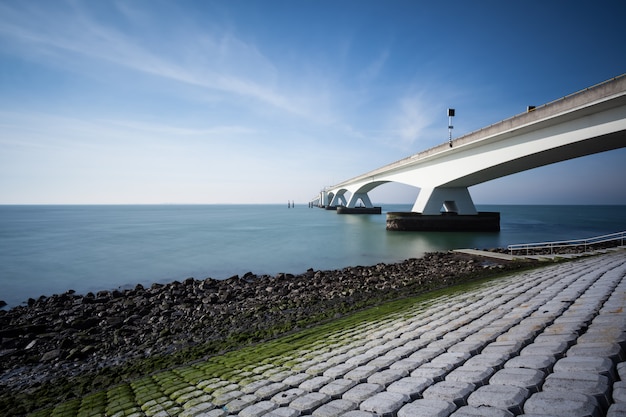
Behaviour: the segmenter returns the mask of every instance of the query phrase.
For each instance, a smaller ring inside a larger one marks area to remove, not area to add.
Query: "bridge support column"
[[[366,208],[370,208],[374,207],[367,193],[354,193],[351,197],[349,202],[346,206],[350,208],[355,208],[358,201],[361,200],[363,204]]]
[[[475,215],[478,213],[467,188],[463,187],[445,188],[439,187],[433,188],[422,188],[419,193],[411,212],[421,213],[425,215],[439,215],[441,212],[454,213],[462,215]]]
[[[331,201],[328,205],[333,207],[340,206],[345,206],[348,204],[345,197],[344,193],[339,193],[335,194]]]

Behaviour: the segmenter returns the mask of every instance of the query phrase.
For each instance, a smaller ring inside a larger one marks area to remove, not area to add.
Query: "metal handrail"
[[[507,248],[512,256],[515,250],[519,251],[526,250],[526,255],[529,255],[529,250],[546,249],[550,249],[550,254],[554,254],[554,249],[563,247],[584,246],[584,252],[586,253],[589,246],[597,244],[616,241],[620,241],[620,246],[624,246],[624,241],[626,238],[626,231],[604,235],[581,239],[547,242],[543,242],[507,245],[509,246]]]

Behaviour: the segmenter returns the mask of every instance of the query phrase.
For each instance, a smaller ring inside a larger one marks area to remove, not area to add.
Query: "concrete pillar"
[[[468,190],[466,187],[453,187],[449,188],[439,187],[433,188],[421,188],[415,203],[412,209],[413,212],[421,213],[425,215],[436,215],[440,214],[442,210],[448,212],[455,212],[461,215],[475,215],[477,212]]]

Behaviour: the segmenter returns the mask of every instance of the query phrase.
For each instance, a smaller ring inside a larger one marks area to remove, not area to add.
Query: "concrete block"
[[[236,414],[238,413],[250,405],[258,401],[258,398],[254,395],[250,394],[246,394],[242,396],[233,400],[226,404],[223,408],[227,410],[229,413]]]
[[[408,372],[412,371],[424,363],[420,361],[411,359],[409,358],[405,358],[407,359],[402,359],[397,361],[390,365],[390,369],[400,370],[404,370]]]
[[[342,398],[353,402],[359,404],[375,394],[381,392],[385,388],[377,384],[363,383],[355,386],[343,394]]]
[[[508,358],[508,354],[503,354],[493,353],[491,354],[481,353],[468,359],[463,365],[464,367],[469,368],[493,368],[496,370],[500,369],[507,360]]]
[[[356,409],[356,404],[350,401],[343,399],[336,399],[325,404],[316,409],[313,413],[313,417],[338,417],[344,414],[349,411]]]
[[[306,373],[313,376],[317,376],[322,375],[325,371],[333,366],[334,365],[325,361],[324,362],[320,362],[312,365],[305,370]]]
[[[626,403],[615,403],[610,406],[608,411],[606,415],[606,417],[626,417]]]
[[[545,355],[554,356],[558,358],[562,357],[565,352],[569,347],[568,341],[557,341],[553,341],[535,342],[530,344],[521,350],[520,355]]]
[[[295,399],[290,403],[289,408],[291,408],[299,411],[303,414],[311,413],[314,410],[330,400],[329,396],[325,394],[317,392],[312,392],[299,397]]]
[[[616,374],[613,363],[610,359],[601,357],[570,356],[560,359],[554,366],[554,372],[589,372],[594,373],[608,377],[610,381],[616,380]]]
[[[342,395],[357,384],[357,382],[352,380],[346,379],[340,378],[342,379],[337,379],[330,382],[326,385],[320,388],[319,392],[323,393],[327,395],[333,399],[341,398]]]
[[[420,397],[423,391],[429,387],[434,384],[433,380],[429,378],[415,377],[406,377],[394,382],[387,387],[387,391],[391,392],[395,392],[409,396],[412,401]]]
[[[460,365],[472,356],[467,352],[446,352],[434,358],[430,362],[430,364],[447,368],[448,369],[452,369]]]
[[[392,392],[380,392],[362,402],[359,408],[363,411],[375,413],[378,416],[385,417],[389,416],[390,417],[395,416],[397,411],[405,404],[409,401],[409,397],[403,394]]]
[[[395,362],[396,360],[393,358],[385,356],[375,358],[366,364],[369,366],[373,366],[377,368],[377,370],[383,370],[389,368],[389,366]]]
[[[469,383],[450,381],[442,381],[431,386],[424,391],[422,395],[424,399],[434,399],[446,401],[454,403],[458,407],[465,405],[467,405],[467,399],[471,393],[475,390],[475,386]]]
[[[348,411],[347,413],[343,413],[341,417],[378,417],[373,413],[367,412],[360,410],[351,410],[353,411]]]
[[[625,379],[626,381],[626,362],[620,362],[619,364],[618,362],[616,369],[620,380],[624,381]]]
[[[274,395],[270,400],[275,403],[279,406],[286,406],[290,403],[295,399],[307,393],[305,390],[298,388],[292,388],[285,391],[280,392]]]
[[[283,383],[292,387],[296,387],[298,386],[303,382],[311,378],[311,375],[304,373],[299,373],[288,377],[284,380],[283,379]]]
[[[344,375],[344,378],[353,380],[359,382],[366,382],[367,378],[371,375],[378,371],[377,367],[369,365],[363,365],[357,367]]]
[[[516,415],[521,413],[523,404],[530,394],[528,390],[516,386],[504,385],[487,385],[479,388],[471,394],[467,400],[468,405],[476,407],[486,406],[506,410]]]
[[[526,401],[523,406],[524,416],[532,415],[562,417],[601,417],[602,413],[596,401],[591,396],[574,392],[560,391],[543,391],[531,395]]]
[[[489,367],[487,368],[482,368],[468,367],[462,366],[455,369],[448,374],[445,378],[446,381],[451,381],[471,383],[477,386],[481,386],[486,384],[489,379],[495,372],[494,368]]]
[[[566,356],[581,356],[604,357],[611,359],[614,363],[623,362],[625,358],[619,343],[614,343],[600,342],[594,343],[588,342],[590,343],[582,343],[574,345],[567,351]]]
[[[263,386],[256,391],[255,394],[260,400],[265,400],[270,398],[279,392],[287,389],[288,385],[278,382]]]
[[[435,382],[443,381],[444,377],[448,374],[447,370],[440,368],[433,368],[427,367],[423,365],[423,366],[412,371],[410,375],[414,377],[426,378],[431,379]]]
[[[466,352],[472,355],[476,355],[487,345],[487,341],[474,340],[476,341],[465,341],[459,342],[451,346],[446,350],[449,352]]]
[[[483,406],[479,407],[467,406],[463,406],[449,416],[452,417],[514,417],[514,414],[509,411],[496,408]]]
[[[238,413],[239,417],[260,417],[277,408],[279,406],[273,402],[269,401],[262,401],[255,404],[250,405]]]
[[[544,380],[545,374],[541,371],[533,369],[523,368],[506,368],[497,372],[490,378],[489,383],[492,384],[502,385],[518,387],[526,389],[531,393],[537,392],[541,387]]]
[[[613,386],[612,397],[614,402],[617,403],[626,403],[626,381],[618,381],[613,384]]]
[[[552,371],[554,363],[556,362],[556,358],[554,356],[544,355],[520,355],[510,359],[504,364],[504,368],[522,368],[533,369],[548,373]]]
[[[502,341],[500,342],[493,342],[489,344],[485,347],[481,353],[486,354],[499,354],[503,355],[507,357],[507,359],[517,355],[526,343],[526,341]]]
[[[236,390],[232,390],[234,391],[229,391],[218,396],[213,399],[212,402],[217,406],[223,406],[230,402],[231,401],[237,398],[248,394],[244,394],[242,391]]]
[[[246,385],[241,388],[241,391],[247,394],[252,394],[262,387],[270,384],[272,382],[266,379],[262,379],[250,383]]]
[[[408,372],[406,371],[387,369],[373,374],[368,377],[367,382],[372,383],[379,384],[385,387],[394,382],[408,375]]]
[[[338,378],[344,376],[348,372],[357,367],[356,365],[352,364],[345,363],[341,363],[334,366],[326,370],[323,374],[325,376],[333,378],[333,379]]]
[[[410,355],[414,353],[417,349],[409,346],[400,346],[391,350],[385,354],[385,356],[391,358],[395,361],[406,358]]]
[[[429,399],[419,399],[403,406],[397,413],[397,417],[448,417],[456,409],[456,405],[454,403],[441,400]]]
[[[280,407],[267,413],[264,417],[297,417],[300,415],[300,411],[287,407]]]
[[[446,351],[441,348],[423,348],[418,350],[414,353],[409,356],[410,359],[414,359],[425,363],[440,355]]]
[[[298,387],[309,392],[317,391],[323,386],[329,383],[333,379],[326,376],[318,376],[307,380],[303,382]]]
[[[548,375],[541,389],[545,392],[550,391],[574,392],[588,395],[593,397],[601,406],[606,412],[610,402],[611,394],[609,381],[607,377],[600,375],[584,372],[559,372]]]
[[[365,364],[370,361],[376,357],[376,355],[372,354],[363,353],[358,355],[354,356],[346,361],[345,363],[352,364],[356,366],[359,366]]]

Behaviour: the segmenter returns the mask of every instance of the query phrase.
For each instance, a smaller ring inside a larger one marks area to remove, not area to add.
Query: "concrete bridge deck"
[[[486,283],[475,289],[412,305],[402,312],[329,332],[325,337],[305,345],[286,345],[273,356],[257,361],[241,356],[240,361],[215,358],[189,366],[157,374],[111,390],[104,396],[109,416],[144,416],[221,417],[236,415],[243,417],[332,416],[360,417],[375,416],[545,416],[626,416],[626,252],[622,250],[547,266]],[[86,398],[74,408],[89,416],[89,402]]]

